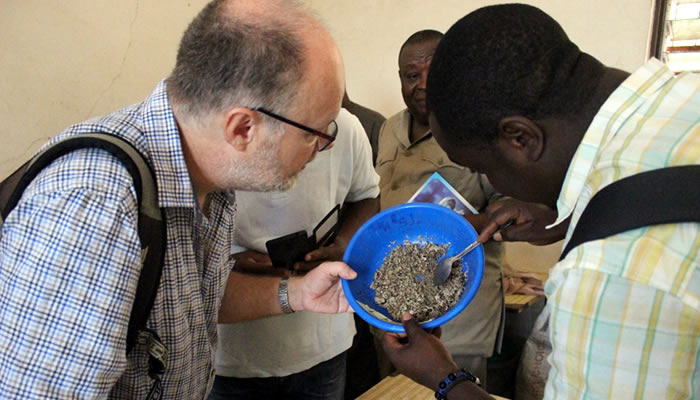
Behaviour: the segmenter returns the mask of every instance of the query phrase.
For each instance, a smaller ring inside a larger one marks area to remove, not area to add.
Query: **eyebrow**
[[[411,63],[413,64],[411,64],[406,65],[404,68],[400,68],[400,71],[405,72],[410,71],[419,67],[418,64]]]

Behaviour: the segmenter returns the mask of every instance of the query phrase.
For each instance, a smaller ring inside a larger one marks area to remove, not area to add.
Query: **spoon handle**
[[[458,254],[456,256],[450,257],[453,259],[460,259],[466,254],[475,248],[480,244],[479,242],[475,240],[473,243],[472,243],[466,248]]]
[[[472,243],[466,248],[458,254],[452,257],[451,258],[451,259],[456,260],[461,259],[464,255],[468,253],[478,246],[480,243],[476,240]],[[509,221],[498,228],[497,232],[508,227],[514,223],[514,220],[509,220]]]

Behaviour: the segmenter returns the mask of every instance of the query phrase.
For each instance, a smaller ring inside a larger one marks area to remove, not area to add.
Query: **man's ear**
[[[508,116],[501,119],[498,125],[498,144],[502,147],[502,151],[525,162],[531,162],[538,161],[542,155],[544,150],[545,140],[544,132],[536,123],[528,118],[521,116]]]
[[[244,107],[234,107],[225,114],[224,129],[225,140],[238,151],[245,151],[252,141],[255,135],[256,129],[253,128],[260,125],[262,122],[258,114],[252,110]]]

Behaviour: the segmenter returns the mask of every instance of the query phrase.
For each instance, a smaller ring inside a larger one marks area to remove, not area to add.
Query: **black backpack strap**
[[[575,247],[585,242],[602,239],[623,232],[647,226],[672,223],[689,222],[700,222],[700,165],[688,165],[663,168],[645,172],[624,178],[605,187],[596,193],[584,210],[570,239],[561,254],[560,261]]]
[[[127,353],[138,343],[146,344],[151,359],[149,373],[152,377],[162,372],[165,367],[166,349],[157,334],[146,328],[146,323],[151,312],[160,282],[165,253],[166,227],[163,212],[158,205],[157,187],[154,173],[139,151],[121,137],[105,133],[89,133],[70,137],[56,143],[41,152],[2,182],[0,193],[3,220],[18,203],[24,191],[41,170],[58,158],[77,149],[88,148],[98,148],[106,151],[115,157],[125,166],[133,180],[139,206],[138,228],[141,245],[141,258],[142,266],[137,286],[137,290],[129,321],[127,337]]]

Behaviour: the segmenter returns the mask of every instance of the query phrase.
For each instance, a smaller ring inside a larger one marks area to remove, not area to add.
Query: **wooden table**
[[[357,400],[435,400],[434,391],[433,391],[421,385],[402,375],[385,377],[382,381],[357,398]],[[502,397],[494,396],[493,397],[500,400],[508,400]]]
[[[526,295],[515,294],[511,295],[505,295],[505,305],[507,310],[516,312],[516,313],[521,311],[526,307],[534,303],[539,300],[543,296],[531,295]]]
[[[524,309],[528,306],[538,301],[545,296],[534,295],[518,294],[511,294],[505,296],[505,306],[507,311],[518,313]],[[532,274],[536,275],[542,282],[546,282],[548,277],[548,273],[544,272],[532,272]]]

